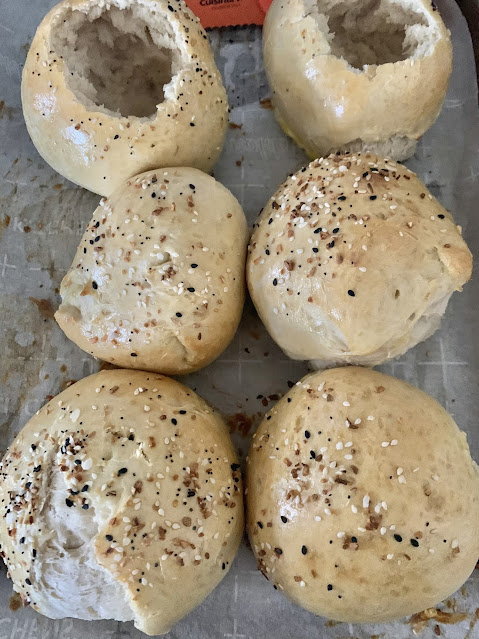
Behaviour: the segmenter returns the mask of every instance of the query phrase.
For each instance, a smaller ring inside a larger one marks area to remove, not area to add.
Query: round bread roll
[[[208,175],[192,168],[170,168],[142,174],[128,181],[108,199],[102,200],[84,234],[70,269],[61,283],[62,304],[54,316],[65,334],[81,348],[95,356],[119,366],[151,370],[168,374],[185,374],[205,366],[221,354],[233,337],[240,320],[245,296],[245,263],[248,234],[246,219],[239,203],[227,189]]]
[[[336,151],[371,151],[398,159],[406,159],[414,153],[416,142],[433,123],[438,115],[445,96],[452,67],[452,49],[449,35],[435,6],[430,0],[274,0],[266,17],[263,33],[263,49],[266,73],[272,90],[275,113],[282,128],[313,158]]]
[[[392,620],[431,607],[455,591],[470,576],[479,555],[479,471],[471,458],[465,437],[448,413],[432,398],[404,382],[369,369],[348,367],[310,374],[301,381],[269,412],[257,431],[250,450],[247,469],[247,524],[251,543],[262,573],[294,602],[315,613],[345,622],[378,622]]]
[[[452,292],[460,289],[471,276],[472,257],[451,216],[428,191],[425,185],[407,168],[372,154],[333,156],[315,161],[287,179],[268,203],[259,218],[251,240],[247,271],[250,293],[259,314],[272,337],[292,359],[312,360],[315,367],[350,364],[375,365],[398,356],[436,331]]]
[[[210,172],[221,151],[227,124],[227,97],[206,35],[197,18],[182,0],[64,0],[50,11],[39,26],[27,57],[22,76],[22,100],[24,116],[30,136],[40,155],[58,172],[75,183],[102,195],[108,195],[126,179],[148,169],[170,166],[192,166]]]
[[[139,371],[107,370],[81,380],[50,401],[25,426],[3,457],[0,481],[0,538],[2,555],[15,588],[25,603],[50,618],[111,619],[134,622],[137,628],[150,635],[162,634],[203,600],[223,578],[232,563],[243,532],[243,516],[241,482],[235,453],[227,429],[219,415],[190,389],[166,377]]]

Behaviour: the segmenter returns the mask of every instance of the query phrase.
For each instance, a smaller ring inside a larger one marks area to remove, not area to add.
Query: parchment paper
[[[1,328],[0,395],[0,448],[3,452],[20,428],[48,397],[61,391],[70,382],[97,371],[100,364],[78,349],[62,333],[51,316],[59,303],[58,286],[72,259],[83,230],[100,198],[66,181],[41,160],[30,141],[22,117],[20,101],[21,68],[35,29],[55,0],[0,0],[0,308]],[[419,632],[424,639],[440,636],[452,639],[479,639],[479,570],[475,572],[463,589],[439,607],[452,614],[447,625],[437,620],[413,623],[409,618],[393,624],[354,626],[319,618],[293,605],[257,572],[252,553],[244,543],[230,573],[204,603],[170,632],[171,639],[300,639],[347,638],[406,639]],[[211,32],[212,45],[229,94],[232,124],[221,159],[215,169],[215,177],[228,187],[242,203],[250,224],[287,173],[300,167],[307,158],[279,129],[270,110],[261,56],[261,29],[251,27]],[[479,257],[479,234],[476,215],[479,192],[479,134],[476,84],[473,53],[467,25],[454,0],[444,0],[438,5],[453,37],[455,56],[453,77],[442,113],[433,128],[425,135],[408,166],[419,173],[433,194],[455,215],[473,252]],[[221,410],[228,420],[241,458],[245,458],[250,436],[268,407],[308,370],[305,364],[287,359],[268,337],[249,301],[238,336],[215,364],[183,380]],[[405,379],[434,396],[451,411],[459,425],[467,431],[474,458],[479,462],[479,321],[478,310],[479,279],[476,275],[462,293],[453,296],[439,332],[382,370]],[[51,621],[28,609],[20,609],[3,570],[0,574],[0,639],[118,639],[143,637],[132,625],[113,622]]]

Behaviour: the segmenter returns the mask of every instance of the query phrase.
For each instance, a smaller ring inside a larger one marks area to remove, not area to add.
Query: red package
[[[198,16],[204,28],[249,25],[262,25],[266,14],[272,0],[185,0],[190,9]]]

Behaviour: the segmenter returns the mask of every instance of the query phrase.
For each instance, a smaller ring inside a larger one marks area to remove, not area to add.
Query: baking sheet
[[[72,259],[85,226],[100,198],[67,182],[41,160],[30,141],[21,115],[20,82],[22,65],[35,29],[55,0],[0,0],[0,324],[2,353],[0,364],[0,449],[2,453],[22,426],[50,395],[58,394],[69,382],[97,371],[100,365],[66,339],[52,318],[59,303],[58,286]],[[206,601],[168,634],[171,639],[372,639],[407,639],[419,633],[422,638],[479,639],[479,573],[478,569],[462,589],[439,607],[450,615],[440,620],[405,619],[394,624],[353,625],[328,621],[295,607],[260,575],[251,552],[244,543],[230,572]],[[215,170],[215,177],[228,187],[242,203],[251,226],[259,211],[286,175],[306,162],[306,156],[278,129],[271,111],[261,57],[261,30],[256,27],[211,32],[212,46],[229,95],[232,122],[223,154]],[[433,128],[425,135],[408,166],[419,173],[432,192],[455,216],[473,253],[479,257],[479,227],[475,219],[479,192],[479,117],[473,53],[467,25],[454,0],[444,0],[438,5],[453,37],[455,56],[452,80],[442,113]],[[241,457],[245,457],[251,436],[265,411],[307,371],[306,364],[289,360],[268,338],[249,301],[238,336],[215,364],[183,380],[225,414]],[[474,457],[479,462],[479,316],[478,311],[479,277],[475,277],[462,294],[454,294],[439,332],[396,361],[380,368],[422,388],[444,404],[467,434]],[[113,622],[51,621],[29,609],[19,609],[2,565],[0,576],[0,639],[119,639],[144,637],[132,625]]]

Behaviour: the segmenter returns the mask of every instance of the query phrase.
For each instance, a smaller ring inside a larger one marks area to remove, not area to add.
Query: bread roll
[[[293,359],[312,360],[315,367],[350,364],[375,365],[400,355],[436,331],[452,292],[460,289],[471,276],[472,257],[451,216],[428,191],[425,185],[407,168],[371,154],[359,153],[317,160],[287,179],[268,203],[259,218],[251,240],[247,271],[250,293],[260,316],[273,339]]]
[[[436,119],[445,96],[452,67],[452,49],[449,34],[434,4],[427,0],[274,0],[267,14],[263,31],[263,49],[266,73],[272,90],[275,113],[281,126],[312,158],[338,151],[370,151],[402,160],[413,154],[418,140]]]
[[[157,371],[167,374],[185,374],[205,366],[221,354],[233,337],[241,317],[245,292],[245,258],[248,233],[245,217],[240,205],[230,192],[210,176],[192,168],[170,168],[145,173],[129,180],[108,199],[101,202],[85,232],[71,266],[61,284],[62,303],[55,316],[62,330],[81,348],[95,356],[119,366]]]
[[[22,76],[22,104],[28,131],[40,155],[56,170],[71,181],[102,195],[109,195],[128,178],[148,169],[171,166],[192,166],[208,172],[214,165],[221,151],[227,124],[227,97],[205,32],[190,9],[180,0],[64,0],[48,13],[38,28],[27,57]]]
[[[347,622],[381,622],[396,619],[435,605],[460,587],[474,569],[479,553],[479,475],[477,465],[471,460],[465,434],[459,430],[449,414],[432,398],[404,382],[369,369],[346,367],[309,375],[300,382],[270,411],[254,436],[247,467],[247,493],[248,533],[262,573],[281,591],[298,604],[316,614]]]
[[[239,468],[229,434],[220,416],[190,389],[166,377],[139,371],[108,370],[81,380],[50,401],[26,425],[4,455],[0,480],[0,538],[2,554],[15,590],[37,611],[53,619],[65,618],[133,620],[137,628],[149,635],[163,634],[207,596],[229,570],[242,535],[243,525],[242,495]]]

